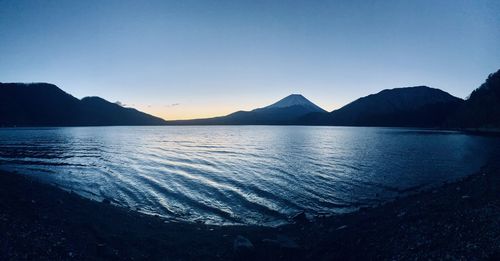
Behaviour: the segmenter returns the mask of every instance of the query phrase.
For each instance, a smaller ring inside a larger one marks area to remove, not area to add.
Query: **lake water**
[[[163,127],[108,127],[0,129],[0,168],[33,176],[93,199],[110,198],[113,202],[147,213],[184,220],[223,224],[237,223],[275,225],[287,222],[290,216],[303,210],[311,214],[348,212],[363,206],[370,206],[419,189],[459,178],[477,171],[500,146],[498,138],[466,135],[462,133],[412,129],[285,126],[167,126]]]

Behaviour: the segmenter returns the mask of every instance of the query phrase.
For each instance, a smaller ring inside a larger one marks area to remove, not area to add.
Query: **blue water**
[[[476,172],[500,146],[499,138],[466,135],[462,133],[411,129],[277,126],[170,126],[166,127],[108,127],[0,129],[0,168],[33,176],[93,199],[109,198],[115,203],[150,214],[155,214],[175,219],[223,224],[239,223],[273,225],[285,223],[291,215],[303,210],[311,214],[328,213],[341,213],[383,202],[400,195],[455,179]]]

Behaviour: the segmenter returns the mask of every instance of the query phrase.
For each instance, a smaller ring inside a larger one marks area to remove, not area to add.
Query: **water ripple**
[[[98,200],[109,198],[114,202],[147,213],[178,219],[210,223],[275,225],[287,222],[290,216],[302,210],[312,213],[341,213],[354,210],[358,207],[378,203],[391,198],[471,173],[481,166],[492,151],[500,148],[497,138],[462,135],[463,133],[426,131],[393,129],[277,126],[212,126],[208,127],[111,127],[75,128],[0,129],[0,168],[24,173]]]

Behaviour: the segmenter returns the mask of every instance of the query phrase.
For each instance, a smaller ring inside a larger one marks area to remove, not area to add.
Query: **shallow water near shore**
[[[107,198],[114,202],[146,213],[184,220],[220,224],[248,224],[275,225],[286,223],[291,215],[303,210],[311,214],[342,213],[383,202],[416,190],[454,180],[477,171],[500,147],[500,139],[493,137],[475,136],[457,132],[394,128],[359,128],[292,126],[167,126],[163,127],[96,127],[0,129],[0,169],[28,174],[98,201]]]

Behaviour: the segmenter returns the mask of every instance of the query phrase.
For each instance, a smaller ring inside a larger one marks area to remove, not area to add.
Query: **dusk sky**
[[[0,0],[0,82],[51,82],[76,97],[99,96],[113,102],[117,101],[167,119],[183,119],[223,115],[239,110],[247,110],[267,105],[292,93],[300,93],[328,111],[338,108],[357,98],[389,88],[424,85],[442,89],[456,96],[464,98],[484,81],[488,74],[500,69],[500,0],[408,1],[208,1],[40,1]]]

